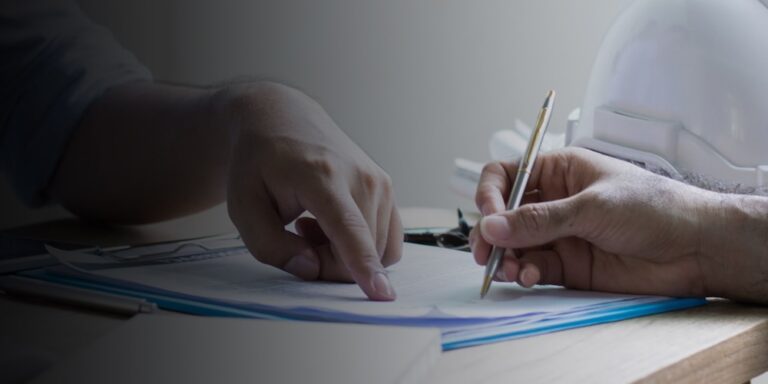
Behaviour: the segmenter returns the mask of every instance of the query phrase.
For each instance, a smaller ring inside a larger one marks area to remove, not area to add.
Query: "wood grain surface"
[[[571,330],[445,353],[433,371],[432,383],[494,382],[549,383],[629,383],[633,382],[666,383],[743,383],[768,370],[768,308],[745,306],[721,300],[713,300],[703,307]]]

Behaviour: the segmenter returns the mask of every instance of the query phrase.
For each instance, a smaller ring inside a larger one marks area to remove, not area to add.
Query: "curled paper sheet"
[[[516,161],[522,156],[527,146],[532,129],[519,119],[515,119],[515,130],[501,130],[494,133],[491,138],[489,143],[490,155],[493,160],[506,161]],[[450,182],[452,190],[460,196],[470,199],[474,198],[483,165],[482,163],[456,157],[454,161],[454,170]],[[564,147],[566,142],[566,133],[555,134],[548,132],[545,136],[541,146],[541,151],[545,152]],[[569,125],[572,123],[569,116]]]
[[[524,153],[528,143],[532,130],[529,126],[520,120],[515,119],[515,130],[502,130],[498,131],[492,135],[489,145],[491,158],[495,160],[510,161],[519,159]],[[541,152],[547,152],[556,149],[561,148],[565,146],[565,133],[557,133],[547,132],[543,140],[541,147]]]
[[[460,196],[470,199],[474,198],[477,187],[484,164],[461,158],[454,159],[454,170],[450,180],[451,189]]]

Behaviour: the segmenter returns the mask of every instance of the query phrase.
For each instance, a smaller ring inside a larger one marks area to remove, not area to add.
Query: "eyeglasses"
[[[405,231],[404,237],[404,241],[407,242],[425,245],[437,246],[443,248],[470,252],[469,239],[469,235],[472,228],[467,222],[461,210],[457,208],[458,222],[458,227],[448,229],[442,228],[416,228]]]

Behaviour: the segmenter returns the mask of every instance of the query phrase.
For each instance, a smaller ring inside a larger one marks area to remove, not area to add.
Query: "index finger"
[[[511,181],[508,173],[505,167],[499,162],[492,162],[484,165],[480,178],[475,198],[477,207],[479,208],[483,216],[501,212],[505,210],[504,198],[510,193],[510,187]]]
[[[525,189],[527,193],[537,190],[541,192],[541,201],[547,201],[565,198],[575,193],[578,189],[573,181],[590,177],[583,172],[582,160],[585,155],[583,150],[568,148],[541,154],[536,159]],[[481,175],[476,196],[476,202],[484,216],[505,211],[506,209],[505,202],[510,192],[511,186],[518,172],[518,162],[494,162],[486,164]]]
[[[350,194],[346,192],[338,193],[328,188],[312,194],[312,200],[306,202],[306,207],[315,215],[320,226],[329,239],[344,264],[349,270],[353,278],[370,299],[380,301],[389,301],[395,299],[395,293],[380,260],[367,222]]]

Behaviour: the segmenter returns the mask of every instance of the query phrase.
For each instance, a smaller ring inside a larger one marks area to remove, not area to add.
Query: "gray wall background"
[[[94,20],[110,28],[119,40],[149,66],[158,80],[190,84],[208,85],[244,76],[282,81],[303,90],[323,104],[342,129],[392,176],[400,206],[472,207],[472,202],[454,195],[447,187],[455,156],[486,162],[488,138],[494,131],[510,127],[516,117],[531,124],[548,88],[556,89],[559,94],[551,130],[562,131],[567,114],[581,103],[592,62],[611,20],[632,0],[540,0],[536,1],[510,0],[461,1],[455,0],[235,0],[207,1],[199,0],[121,1],[80,0],[81,6]],[[66,215],[60,208],[53,207],[31,211],[19,205],[5,184],[0,184],[1,228]]]

